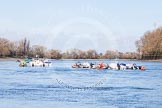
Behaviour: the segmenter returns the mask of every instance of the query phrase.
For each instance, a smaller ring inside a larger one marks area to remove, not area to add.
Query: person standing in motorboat
[[[137,70],[138,68],[136,64],[134,62],[133,66],[133,70]]]
[[[117,63],[118,70],[120,70],[120,65],[121,64]]]

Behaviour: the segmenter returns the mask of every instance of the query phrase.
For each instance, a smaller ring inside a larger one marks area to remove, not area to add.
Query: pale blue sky
[[[25,0],[0,0],[0,37],[4,37],[13,40],[18,40],[26,37],[31,40],[32,45],[37,44],[48,46],[46,47],[50,48],[59,49],[64,51],[68,49],[74,48],[78,48],[84,50],[91,49],[95,49],[99,52],[103,52],[106,50],[112,50],[112,49],[126,52],[127,51],[135,51],[136,49],[134,42],[141,37],[146,31],[155,29],[157,27],[162,26],[162,1],[160,0],[111,0]]]

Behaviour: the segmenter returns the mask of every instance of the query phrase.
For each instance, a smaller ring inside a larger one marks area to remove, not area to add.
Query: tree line
[[[137,48],[137,52],[120,52],[116,50],[108,50],[104,53],[97,53],[97,51],[92,49],[85,51],[83,51],[79,49],[71,49],[64,52],[54,49],[48,49],[44,46],[42,45],[31,45],[29,40],[26,38],[23,39],[15,42],[16,41],[11,41],[5,38],[1,38],[0,36],[0,57],[11,57],[20,58],[35,57],[37,54],[41,58],[58,59],[162,59],[162,27],[160,27],[156,29],[155,30],[146,32],[140,39],[135,42],[135,44]]]
[[[37,54],[41,58],[57,59],[136,59],[137,57],[137,53],[133,52],[127,52],[125,53],[116,51],[108,50],[104,53],[97,53],[97,51],[95,50],[91,50],[83,51],[79,49],[71,49],[64,52],[63,52],[59,50],[54,49],[48,50],[45,46],[39,45],[33,45],[31,46],[30,42],[31,41],[26,38],[23,39],[15,42],[16,41],[11,41],[5,38],[0,38],[0,57],[11,57],[20,58],[35,57]]]
[[[138,57],[141,59],[162,59],[162,27],[158,27],[160,28],[156,28],[155,30],[146,32],[140,39],[136,41],[136,45],[138,54]]]

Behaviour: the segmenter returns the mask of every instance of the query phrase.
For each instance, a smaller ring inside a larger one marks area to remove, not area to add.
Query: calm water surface
[[[148,62],[122,61],[125,63],[134,63],[148,67],[146,71],[134,70],[119,71],[109,70],[103,70],[81,69],[72,69],[71,66],[77,61],[65,61],[53,60],[53,66],[48,68],[38,67],[18,67],[18,63],[14,61],[0,61],[0,108],[77,108],[138,108],[162,108],[162,63],[156,62]],[[113,61],[104,61],[108,63],[115,62]],[[93,61],[99,63],[103,61]]]

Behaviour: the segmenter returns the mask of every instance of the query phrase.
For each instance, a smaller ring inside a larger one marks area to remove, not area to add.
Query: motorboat
[[[75,63],[72,67],[73,68],[83,68],[98,69],[102,69],[117,70],[145,70],[145,67],[143,66],[137,66],[135,63],[133,64],[117,63],[109,63],[111,64],[102,63],[98,64],[94,63],[89,63],[87,62],[83,63],[77,62],[79,63]]]
[[[143,66],[138,66],[134,63],[135,64],[131,64],[119,63],[121,64],[117,63],[111,63],[110,62],[109,67],[108,69],[117,70],[145,70],[145,67]]]
[[[44,59],[33,59],[33,60],[29,62],[29,65],[32,67],[49,67],[53,64],[47,59],[43,60]]]
[[[34,58],[29,58],[31,59],[19,60],[16,61],[20,62],[19,66],[22,67],[28,67],[26,66],[33,67],[50,67],[52,65],[52,61],[51,63],[48,59]]]
[[[78,62],[79,63],[75,63],[72,67],[73,68],[91,68],[91,67],[90,63],[86,62],[82,63]]]

